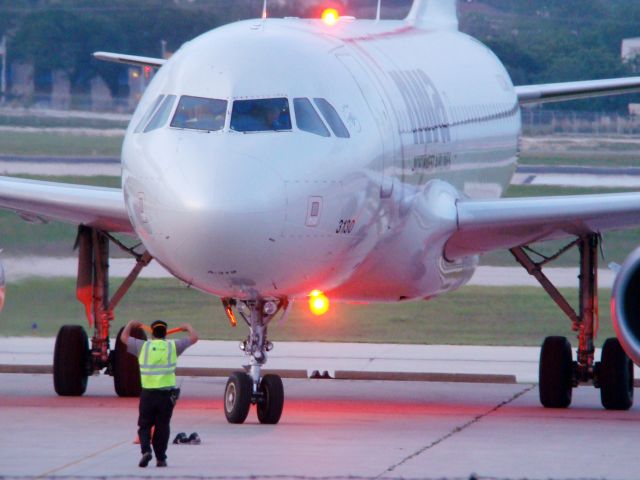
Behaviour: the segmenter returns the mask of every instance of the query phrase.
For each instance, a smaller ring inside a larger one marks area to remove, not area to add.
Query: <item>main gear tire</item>
[[[142,389],[140,372],[138,360],[135,356],[127,352],[127,347],[120,339],[124,327],[119,330],[116,339],[115,349],[112,356],[112,371],[114,382],[114,387],[118,396],[123,397],[139,397]],[[131,337],[143,340],[148,339],[145,333],[140,327],[134,327],[130,333]]]
[[[244,423],[248,415],[251,404],[253,385],[251,377],[245,372],[238,371],[231,374],[226,385],[224,395],[224,409],[226,418],[229,423],[236,424]]]
[[[257,415],[260,423],[267,424],[278,424],[283,410],[284,400],[284,390],[282,380],[278,375],[272,374],[267,374],[262,379],[260,385],[260,389],[262,396],[261,400],[257,404]]]
[[[634,368],[633,363],[624,351],[617,338],[610,338],[605,341],[602,351],[601,360],[597,367],[597,378],[600,389],[601,401],[604,408],[610,410],[629,410],[633,404],[634,384]]]
[[[54,349],[53,370],[54,389],[59,396],[80,396],[85,393],[90,369],[90,355],[87,335],[83,327],[76,325],[66,325],[61,327],[57,335]]]
[[[573,378],[573,364],[571,346],[566,337],[554,336],[546,337],[541,348],[539,370],[539,391],[540,401],[543,406],[547,408],[568,408],[572,400]]]

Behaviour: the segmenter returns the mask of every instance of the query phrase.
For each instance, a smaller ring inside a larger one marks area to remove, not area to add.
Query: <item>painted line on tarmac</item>
[[[79,464],[86,460],[90,459],[124,445],[129,443],[129,441],[122,441],[105,448],[99,450],[89,454],[83,457],[56,468],[52,469],[34,477],[35,478],[49,478],[54,474],[69,467]]]
[[[19,374],[53,374],[53,367],[49,365],[26,365],[6,364],[4,365],[0,365],[0,373]]]
[[[557,165],[518,165],[516,172],[523,174],[554,174],[577,175],[584,175],[586,174],[597,175],[620,176],[618,175],[640,176],[640,167],[611,167],[589,166]]]
[[[487,411],[476,416],[467,422],[454,428],[446,434],[409,455],[397,463],[392,465],[387,469],[374,478],[379,479],[392,472],[406,463],[421,455],[425,452],[433,448],[457,434],[462,432],[471,426],[475,424],[504,407],[508,405],[517,399],[534,389],[537,385],[530,385]]]
[[[390,381],[440,383],[467,383],[490,384],[530,384],[535,382],[526,381],[518,382],[516,375],[503,374],[434,373],[426,372],[356,371],[336,370],[335,372],[311,370],[263,369],[264,373],[276,374],[283,378],[294,379],[376,381]],[[240,368],[213,368],[191,367],[177,367],[176,375],[182,377],[211,377],[226,378]],[[52,365],[0,364],[0,374],[54,374]],[[634,388],[640,388],[640,378],[635,378],[634,383]]]
[[[264,369],[264,373],[276,374],[283,378],[298,379],[319,379],[382,381],[404,381],[450,383],[476,383],[513,384],[517,383],[515,375],[497,374],[469,374],[447,373],[373,371],[369,372],[363,371],[338,370],[334,372],[312,370]],[[222,368],[178,367],[176,371],[176,376],[191,377],[226,377],[239,369]],[[49,365],[27,365],[5,364],[0,366],[0,373],[9,374],[53,374],[53,367]]]
[[[357,380],[373,380],[396,381],[409,381],[426,382],[449,383],[481,383],[504,384],[517,384],[516,375],[498,374],[471,374],[449,373],[409,372],[383,372],[343,371],[336,371],[334,379]]]
[[[0,161],[6,162],[25,163],[37,163],[48,164],[52,163],[69,164],[81,164],[85,163],[90,164],[120,164],[120,159],[117,157],[92,157],[82,156],[78,157],[58,156],[35,156],[13,155],[0,155]]]

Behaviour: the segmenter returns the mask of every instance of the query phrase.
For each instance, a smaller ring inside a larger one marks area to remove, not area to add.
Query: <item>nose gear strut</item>
[[[234,372],[229,378],[225,389],[224,404],[226,418],[231,423],[242,423],[246,420],[251,404],[256,404],[258,417],[260,423],[273,424],[278,423],[282,412],[284,401],[284,392],[281,378],[277,375],[271,374],[262,375],[262,367],[267,363],[267,352],[272,351],[273,345],[267,338],[267,327],[271,320],[282,310],[284,318],[288,313],[290,305],[287,299],[273,300],[266,300],[262,299],[238,302],[233,299],[226,298],[221,301],[233,326],[235,319],[233,307],[249,328],[249,334],[245,340],[240,343],[240,348],[249,358],[249,364],[244,366],[245,370]]]

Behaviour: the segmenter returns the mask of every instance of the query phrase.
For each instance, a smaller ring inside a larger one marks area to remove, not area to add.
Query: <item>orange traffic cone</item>
[[[138,434],[137,433],[135,440],[134,438],[133,444],[140,444],[140,438]],[[153,439],[154,432],[155,430],[155,426],[152,426],[151,431],[151,438]]]

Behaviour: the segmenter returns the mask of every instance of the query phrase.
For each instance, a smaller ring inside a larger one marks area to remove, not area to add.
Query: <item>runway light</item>
[[[309,307],[313,315],[319,316],[324,315],[329,309],[329,299],[321,291],[317,290],[313,290],[309,295]]]
[[[321,17],[324,23],[331,26],[336,24],[339,18],[339,13],[336,9],[332,8],[326,8],[322,13]]]

